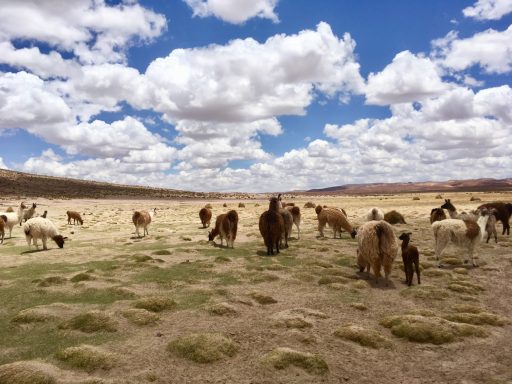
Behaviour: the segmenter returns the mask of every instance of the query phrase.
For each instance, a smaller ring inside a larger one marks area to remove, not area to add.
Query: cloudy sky
[[[355,183],[512,177],[512,0],[364,0],[173,0],[163,1],[47,0],[0,0],[0,168],[51,175],[202,191],[278,191],[316,188]]]

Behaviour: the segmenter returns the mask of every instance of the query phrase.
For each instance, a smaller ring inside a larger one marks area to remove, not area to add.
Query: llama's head
[[[214,231],[209,231],[208,234],[208,239],[209,241],[213,241],[214,239],[214,237],[212,233]]]
[[[64,237],[61,235],[57,235],[52,238],[58,246],[59,248],[63,248],[65,240],[68,237]]]
[[[36,203],[33,203],[32,206],[33,209],[36,209],[37,206]]]
[[[354,227],[354,230],[353,228],[350,234],[352,239],[354,239],[357,235],[357,231]]]
[[[317,215],[321,212],[323,208],[321,207],[323,206],[319,205],[315,207],[315,211]]]
[[[20,205],[20,209],[26,209],[27,207],[24,203],[23,201]]]
[[[278,211],[279,209],[280,204],[279,203],[279,199],[275,197],[270,198],[269,209],[271,211]]]
[[[7,223],[7,219],[8,220],[6,215],[0,215],[0,219],[6,223]]]
[[[406,233],[402,233],[399,237],[399,239],[403,241],[403,242],[407,242],[407,244],[410,240],[410,236],[412,235],[412,232],[408,232]]]
[[[452,203],[451,203],[450,199],[445,199],[445,203],[441,206],[441,209],[447,209],[449,211],[454,211],[456,210]]]

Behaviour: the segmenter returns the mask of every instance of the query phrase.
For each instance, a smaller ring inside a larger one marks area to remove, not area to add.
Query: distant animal
[[[384,214],[384,220],[389,223],[392,224],[406,224],[405,220],[402,214],[395,210],[390,211]]]
[[[350,234],[352,238],[355,238],[357,232],[348,221],[347,217],[340,210],[333,208],[324,208],[319,205],[314,209],[317,214],[318,222],[318,229],[320,236],[324,237],[323,229],[327,223],[333,230],[333,237],[336,238],[338,234],[341,239],[341,230],[342,228]]]
[[[280,212],[280,203],[277,197],[271,197],[269,204],[269,209],[261,214],[259,220],[259,229],[267,249],[267,256],[274,255],[274,247],[277,255],[279,253],[279,247],[281,239],[285,232],[285,223],[283,217]]]
[[[478,209],[482,216],[483,215],[488,215],[488,220],[485,227],[485,231],[487,234],[487,238],[486,243],[488,243],[490,239],[491,235],[493,235],[496,243],[497,243],[497,232],[496,225],[497,221],[496,217],[497,211],[495,208],[488,209],[484,207],[485,208]]]
[[[23,230],[26,236],[26,240],[29,247],[30,248],[32,241],[34,246],[38,249],[38,245],[37,240],[41,238],[43,245],[43,249],[47,251],[47,239],[50,238],[57,244],[59,248],[63,248],[66,237],[63,237],[59,232],[55,224],[48,219],[40,217],[36,217],[30,219],[23,224]]]
[[[134,212],[132,217],[132,221],[135,226],[137,237],[140,237],[139,228],[143,227],[143,236],[149,235],[147,228],[152,221],[152,217],[156,216],[156,208],[154,208],[149,211],[143,210]]]
[[[402,242],[401,247],[404,270],[406,277],[406,284],[411,287],[415,269],[416,272],[418,285],[420,283],[419,252],[417,247],[409,244],[412,233],[408,232],[409,233],[402,233],[399,238]],[[413,268],[414,263],[414,270]]]
[[[297,239],[300,239],[300,230],[301,216],[301,212],[299,207],[297,206],[291,206],[289,205],[285,207],[291,214],[293,219],[293,223],[294,223],[296,227],[298,232]]]
[[[23,202],[22,202],[19,207],[17,211],[18,212],[0,212],[0,215],[4,215],[7,219],[6,226],[9,230],[9,238],[13,237],[12,236],[12,231],[13,227],[17,224],[21,224],[23,219],[23,214],[26,208],[27,208]]]
[[[467,255],[465,259],[466,264],[469,258],[473,266],[478,266],[474,260],[474,251],[476,246],[481,242],[488,219],[488,215],[480,216],[477,221],[471,220],[449,219],[434,222],[431,226],[434,234],[434,244],[436,260],[439,267],[441,267],[440,258],[445,247],[451,242],[456,246],[467,249]]]
[[[215,228],[209,232],[208,237],[209,241],[213,241],[217,235],[221,240],[221,245],[223,245],[223,240],[226,239],[226,246],[229,248],[234,248],[234,242],[236,238],[237,233],[238,219],[238,214],[235,210],[231,210],[226,213],[218,215],[216,219]]]
[[[43,214],[42,213],[41,217],[46,218],[47,216],[47,210],[45,210]]]
[[[512,214],[512,204],[508,203],[498,202],[491,202],[493,203],[488,203],[480,205],[477,210],[484,208],[491,209],[495,208],[497,212],[495,214],[496,220],[501,222],[503,226],[503,230],[502,235],[510,235],[510,227],[509,220]]]
[[[2,244],[4,240],[5,232],[5,227],[7,223],[7,217],[4,215],[0,215],[0,233],[1,239],[0,244]]]
[[[199,211],[199,215],[203,228],[209,227],[210,225],[212,214],[211,210],[208,208],[204,207]]]
[[[26,221],[34,216],[36,207],[37,207],[36,203],[33,203],[31,207],[23,212],[23,219],[26,223]],[[21,226],[21,221],[20,224]]]
[[[367,221],[378,220],[376,221],[384,220],[384,214],[382,210],[376,207],[375,207],[371,209],[370,210],[367,214]]]
[[[457,210],[453,204],[452,204],[450,199],[445,199],[445,203],[440,207],[443,209],[447,209],[450,217],[451,219],[470,220],[477,221],[478,217],[477,213],[473,212],[468,213],[464,212],[458,213]]]
[[[68,224],[71,224],[71,220],[73,220],[73,224],[76,225],[78,221],[79,225],[83,225],[83,220],[81,217],[80,213],[75,211],[67,211],[66,214],[67,214],[67,218]]]
[[[445,213],[443,209],[441,208],[433,208],[431,211],[430,218],[430,222],[431,224],[437,221],[445,220],[447,218]]]
[[[393,231],[393,226],[382,220],[380,221],[368,221],[359,227],[357,237],[358,241],[357,258],[357,262],[360,272],[363,272],[366,268],[368,273],[372,268],[377,284],[381,273],[381,267],[383,267],[385,276],[386,285],[389,285],[389,275],[391,272],[392,264],[398,253],[398,245],[396,237]]]
[[[282,207],[285,206],[281,200],[281,194],[279,194],[278,199],[280,203],[280,207],[279,211],[284,221],[284,232],[282,235],[280,247],[283,248],[288,248],[288,240],[291,234],[293,223],[293,217],[291,211],[290,211]]]

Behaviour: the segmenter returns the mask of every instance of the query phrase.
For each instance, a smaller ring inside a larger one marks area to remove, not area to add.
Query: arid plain
[[[498,223],[498,244],[492,240],[477,247],[478,269],[462,264],[464,250],[451,246],[445,250],[445,268],[436,269],[429,218],[430,210],[442,204],[435,193],[394,195],[334,197],[310,196],[285,199],[301,207],[302,219],[300,240],[294,226],[289,248],[274,257],[268,257],[258,229],[258,216],[268,208],[268,200],[58,200],[36,199],[38,214],[48,209],[48,216],[68,239],[62,250],[49,241],[49,251],[29,251],[21,228],[17,225],[0,249],[0,381],[5,383],[337,383],[510,383],[512,379],[512,303],[509,283],[512,279],[512,236],[503,236]],[[394,225],[395,233],[412,232],[412,244],[419,248],[422,268],[421,285],[405,286],[400,253],[394,264],[390,286],[378,285],[365,273],[359,273],[355,264],[357,244],[345,231],[340,239],[333,239],[330,227],[325,230],[326,238],[318,238],[316,213],[303,205],[310,200],[318,204],[345,208],[351,223],[358,227],[371,207],[377,206],[386,212],[395,208],[404,215],[407,224]],[[208,229],[202,228],[197,211],[209,202],[214,216],[235,208],[239,215],[238,235],[232,250],[207,241]],[[460,210],[475,209],[481,202],[512,201],[511,192],[495,193],[443,193]],[[157,214],[145,238],[136,239],[131,218],[133,210],[157,207]],[[65,213],[69,208],[83,213],[84,226],[68,225]],[[0,208],[16,207],[20,200],[2,200]],[[478,196],[482,201],[470,201],[470,196]]]

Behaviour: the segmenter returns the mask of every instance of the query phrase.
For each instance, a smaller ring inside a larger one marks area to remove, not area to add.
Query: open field
[[[244,200],[245,207],[238,208],[239,201],[107,200],[37,200],[39,213],[47,209],[49,217],[69,239],[62,250],[49,241],[49,251],[29,252],[21,229],[17,226],[0,249],[0,383],[347,383],[510,383],[512,379],[512,304],[509,283],[512,279],[512,237],[502,235],[498,224],[498,243],[481,244],[477,251],[479,268],[462,265],[462,250],[449,246],[445,252],[445,268],[436,269],[429,218],[430,209],[442,205],[432,192],[412,201],[412,194],[381,196],[324,198],[320,196],[292,199],[303,211],[300,241],[294,226],[290,247],[275,257],[268,257],[258,230],[258,216],[269,207],[267,200]],[[346,208],[350,222],[360,226],[368,209],[376,205],[386,211],[397,209],[409,224],[395,226],[395,232],[412,231],[412,244],[419,246],[422,268],[422,285],[405,286],[400,254],[396,259],[389,288],[357,272],[355,261],[357,242],[343,232],[342,239],[333,239],[329,227],[325,231],[326,238],[318,238],[315,210],[302,208],[309,198],[316,203]],[[207,229],[202,229],[197,212],[207,201],[213,205],[213,217],[234,208],[239,212],[239,232],[233,250],[207,242]],[[459,210],[473,209],[483,202],[502,200],[512,201],[512,192],[474,194],[483,200],[470,202],[470,193],[446,193]],[[146,238],[135,239],[131,216],[134,210],[155,207],[159,210]],[[69,208],[83,213],[84,226],[67,225],[65,213]],[[19,205],[19,201],[3,201],[2,207]]]

